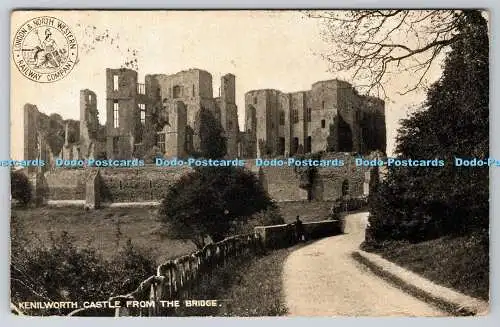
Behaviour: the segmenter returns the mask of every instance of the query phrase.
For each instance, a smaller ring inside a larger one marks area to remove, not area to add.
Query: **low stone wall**
[[[281,224],[283,225],[262,226],[255,227],[255,231],[260,237],[265,248],[274,249],[287,247],[297,243],[295,232],[295,224]],[[341,222],[338,220],[326,220],[315,222],[303,223],[305,235],[307,239],[315,239],[330,236],[338,235],[342,233],[341,228]]]
[[[331,236],[338,235],[342,233],[341,228],[341,224],[340,220],[329,220],[325,221],[303,223],[304,227],[306,236],[309,239],[316,239]]]
[[[290,246],[296,243],[295,234],[295,229],[293,224],[283,224],[281,225],[265,226],[261,226],[255,227],[255,231],[260,237],[262,241],[265,248],[273,249],[282,248]]]
[[[58,168],[45,173],[44,192],[46,199],[51,201],[78,200],[86,200],[89,204],[89,208],[97,208],[102,203],[118,203],[157,202],[161,200],[170,186],[192,169],[185,167],[157,167],[152,164],[145,167],[133,168]]]
[[[87,169],[79,168],[81,169],[74,169],[61,168],[45,173],[46,189],[45,193],[49,200],[85,200],[86,182],[88,177],[91,172]]]
[[[192,170],[188,167],[157,167],[153,165],[149,165],[145,167],[133,168],[100,168],[101,188],[101,196],[102,202],[139,202],[160,201],[163,197],[169,186],[173,184],[185,174]]]

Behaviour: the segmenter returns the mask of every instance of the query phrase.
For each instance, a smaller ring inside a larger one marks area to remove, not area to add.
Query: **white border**
[[[490,222],[491,226],[490,247],[491,266],[490,275],[491,286],[490,313],[487,317],[455,318],[297,318],[194,318],[68,318],[62,317],[40,318],[19,318],[9,313],[9,247],[10,186],[8,169],[4,168],[0,170],[0,206],[1,210],[0,229],[0,257],[5,260],[0,269],[0,326],[64,326],[69,322],[76,327],[88,327],[88,323],[110,326],[128,326],[145,323],[155,325],[175,324],[175,326],[246,326],[254,324],[293,326],[301,327],[310,323],[320,326],[364,326],[368,323],[370,327],[411,327],[451,325],[455,327],[486,326],[500,326],[499,285],[498,281],[500,261],[500,251],[497,240],[500,235],[500,225],[494,218],[500,210],[500,169],[492,169],[490,185]],[[498,91],[494,88],[499,76],[500,65],[495,65],[500,59],[496,47],[498,34],[500,25],[496,19],[498,0],[453,1],[439,0],[412,0],[408,1],[394,0],[367,1],[345,0],[336,2],[325,0],[300,1],[294,0],[248,0],[243,3],[232,1],[213,1],[179,0],[175,1],[147,0],[140,1],[122,0],[109,0],[105,2],[101,0],[67,1],[4,0],[0,5],[0,44],[4,45],[0,55],[1,95],[0,130],[3,134],[0,140],[0,158],[8,158],[10,146],[10,109],[9,98],[10,90],[9,53],[10,12],[14,9],[170,9],[236,9],[257,8],[267,9],[272,8],[281,9],[304,8],[397,8],[401,7],[414,8],[484,8],[490,10],[491,44],[490,77],[490,147],[491,157],[500,158],[500,140],[496,132],[500,131],[500,117]]]

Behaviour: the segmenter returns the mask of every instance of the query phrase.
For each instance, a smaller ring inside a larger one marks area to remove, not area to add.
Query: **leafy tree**
[[[12,198],[17,200],[24,206],[28,205],[32,197],[32,189],[31,184],[27,176],[23,172],[19,171],[11,170],[11,192]]]
[[[255,213],[273,207],[272,202],[260,183],[252,173],[242,168],[232,167],[203,167],[183,176],[179,181],[171,186],[162,202],[159,212],[160,219],[168,229],[170,237],[191,240],[199,249],[204,246],[208,238],[215,242],[221,241],[229,234],[233,226],[239,223],[247,221],[248,217]]]
[[[481,229],[487,233],[489,221],[488,207],[489,189],[488,169],[479,167],[454,167],[454,157],[476,158],[488,158],[489,130],[488,126],[489,108],[489,48],[486,21],[478,11],[466,11],[456,30],[468,38],[462,37],[451,45],[451,50],[446,58],[442,78],[430,87],[424,109],[403,120],[397,140],[397,154],[404,158],[436,158],[445,159],[448,164],[443,167],[419,167],[390,169],[386,180],[379,186],[379,190],[371,204],[370,227],[367,232],[368,239],[380,241],[386,239],[407,239],[415,241],[453,233],[466,233],[473,229]]]
[[[200,122],[199,126],[200,144],[200,152],[198,155],[204,158],[209,158],[214,159],[223,158],[227,152],[227,146],[226,139],[224,135],[224,131],[219,121],[214,116],[210,110],[203,108],[200,111]]]

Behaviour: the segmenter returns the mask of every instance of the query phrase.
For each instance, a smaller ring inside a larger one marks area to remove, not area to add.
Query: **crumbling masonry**
[[[335,79],[313,83],[311,90],[289,93],[271,89],[249,91],[245,95],[245,123],[246,139],[249,140],[246,157],[283,156],[290,156],[300,153],[321,152],[344,152],[367,153],[377,150],[386,152],[386,128],[385,124],[384,101],[374,97],[362,96],[347,82]]]
[[[146,74],[144,83],[139,83],[136,70],[122,69],[106,69],[106,127],[99,124],[96,93],[87,89],[80,91],[80,116],[77,137],[69,138],[68,121],[59,120],[64,129],[64,143],[61,148],[52,146],[52,154],[65,159],[80,159],[102,157],[113,159],[143,158],[149,154],[155,157],[158,153],[166,157],[187,157],[200,150],[200,141],[201,112],[206,109],[221,126],[226,139],[228,158],[245,158],[287,156],[312,152],[344,152],[367,153],[376,150],[386,152],[385,103],[378,98],[360,95],[349,83],[335,79],[312,84],[311,90],[289,93],[271,89],[249,91],[245,95],[245,118],[244,131],[240,131],[235,95],[235,76],[231,74],[222,75],[219,96],[213,97],[212,75],[204,70],[190,69],[170,75],[162,74]],[[40,121],[46,121],[50,117],[37,112],[36,106],[26,104],[25,109],[25,159],[39,158],[44,149],[39,149],[40,138],[51,137],[50,142],[54,143],[53,135],[48,135]]]

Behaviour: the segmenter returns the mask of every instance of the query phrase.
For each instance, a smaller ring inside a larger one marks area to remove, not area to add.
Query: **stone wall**
[[[265,248],[274,249],[287,247],[297,243],[295,228],[295,224],[281,224],[283,225],[263,226],[255,227],[255,231],[259,236]],[[328,220],[324,221],[303,223],[305,236],[308,240],[337,235],[341,234],[341,222],[338,220]]]
[[[369,183],[369,167],[356,167],[354,161],[355,157],[349,154],[338,153],[336,154],[331,154],[321,159],[342,159],[344,162],[344,166],[338,167],[334,167],[318,168],[318,172],[317,181],[314,185],[314,189],[313,191],[315,200],[334,200],[342,196],[342,183],[347,180],[348,186],[348,194],[352,197],[357,197],[365,195],[364,185]],[[370,158],[372,156],[366,156]]]
[[[293,167],[266,167],[261,169],[260,177],[264,187],[273,199],[277,201],[294,201],[307,200],[307,191],[299,187],[299,177],[295,172]]]
[[[57,169],[47,172],[45,175],[48,199],[53,200],[85,200],[86,185],[86,181],[91,171],[87,169]]]
[[[176,182],[182,175],[190,171],[190,167],[157,167],[152,164],[145,167],[129,168],[98,168],[100,177],[100,193],[102,202],[134,202],[157,201],[162,199],[169,186]],[[322,160],[335,159],[343,160],[345,165],[337,167],[318,167],[311,194],[311,201],[332,201],[342,197],[342,184],[347,183],[347,194],[351,197],[358,197],[367,195],[370,168],[364,167],[355,167],[354,156],[347,153],[332,153],[327,155],[323,155]],[[293,167],[286,166],[278,167],[256,167],[254,160],[248,160],[246,168],[256,174],[271,197],[276,201],[280,202],[308,200],[308,191],[298,186],[301,182],[299,172]],[[85,185],[93,169],[67,169],[59,168],[46,173],[49,200],[85,200]],[[375,154],[365,157],[372,158]]]
[[[366,195],[366,188],[369,181],[369,167],[356,167],[354,162],[355,156],[349,153],[331,153],[322,156],[321,160],[327,160],[338,159],[344,161],[344,165],[337,167],[317,167],[317,174],[313,184],[312,196],[312,200],[319,201],[330,201],[338,199],[342,194],[342,184],[347,182],[348,188],[348,194],[352,197],[357,197]],[[284,166],[280,167],[261,167],[260,170],[260,178],[265,188],[273,199],[277,201],[299,201],[308,199],[306,190],[299,187],[300,181],[300,177],[293,167]],[[246,167],[255,172],[259,170],[255,165],[253,160],[250,160]],[[365,157],[372,158],[374,154]]]
[[[291,224],[280,224],[282,225],[265,226],[261,226],[255,227],[255,232],[259,235],[262,242],[266,248],[275,249],[287,247],[292,245],[296,243],[295,236],[295,227]]]
[[[170,186],[184,174],[191,170],[187,167],[157,167],[153,165],[147,167],[131,168],[100,168],[101,186],[101,196],[103,202],[130,202],[157,201],[161,200],[163,196]]]
[[[135,168],[87,168],[73,169],[61,168],[45,173],[46,189],[45,193],[49,200],[86,200],[87,195],[91,197],[98,198],[91,201],[97,203],[97,207],[101,202],[136,202],[157,201],[161,200],[168,187],[174,183],[184,174],[191,169],[187,167],[159,167],[151,166]],[[96,178],[97,171],[99,174]]]

